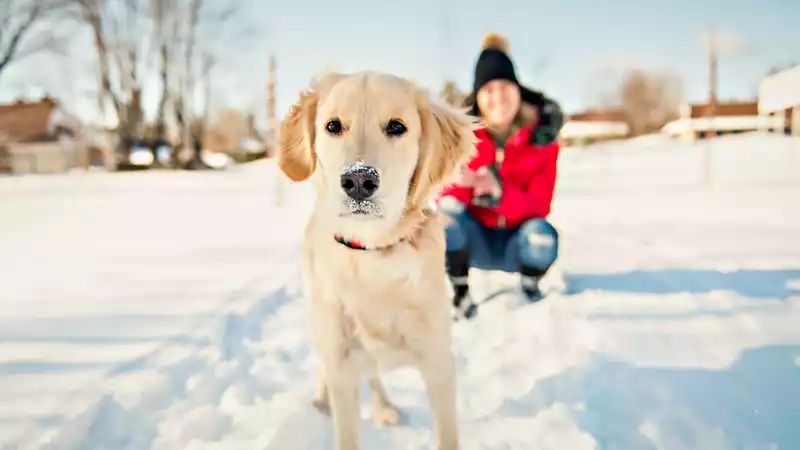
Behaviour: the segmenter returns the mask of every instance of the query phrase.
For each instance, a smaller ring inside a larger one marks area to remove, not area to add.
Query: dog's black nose
[[[350,197],[355,200],[367,200],[379,189],[379,175],[377,169],[371,166],[359,165],[345,167],[341,174],[341,186],[344,192]]]

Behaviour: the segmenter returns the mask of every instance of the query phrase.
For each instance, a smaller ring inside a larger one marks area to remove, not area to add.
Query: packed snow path
[[[800,215],[796,206],[800,193],[800,140],[754,134],[695,145],[650,139],[564,151],[560,166],[561,177],[552,219],[563,234],[560,266],[570,286],[536,306],[505,310],[502,299],[484,307],[476,321],[455,326],[461,427],[465,449],[800,449],[800,326]],[[28,449],[332,449],[330,421],[310,408],[315,357],[308,340],[307,307],[299,284],[297,246],[310,199],[307,185],[287,186],[282,207],[274,206],[275,169],[267,162],[220,173],[77,174],[55,177],[0,178],[0,275],[0,447]],[[403,409],[406,425],[390,430],[374,430],[364,401],[364,440],[368,449],[431,449],[430,417],[420,379],[412,370],[401,370],[385,377],[390,396]],[[498,286],[502,279],[476,276],[476,290],[487,280]]]

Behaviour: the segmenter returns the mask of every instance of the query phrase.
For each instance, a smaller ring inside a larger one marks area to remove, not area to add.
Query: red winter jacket
[[[492,228],[514,228],[531,219],[538,218],[546,218],[550,212],[556,178],[559,143],[555,141],[543,147],[536,146],[531,141],[532,127],[524,127],[508,139],[504,148],[504,156],[499,168],[499,175],[503,193],[498,206],[494,207],[472,205],[473,189],[456,185],[449,185],[441,192],[441,197],[452,196],[468,206],[468,212],[482,225]],[[496,161],[496,145],[486,129],[482,128],[474,131],[479,140],[476,153],[466,165],[473,171],[483,166],[493,166]]]

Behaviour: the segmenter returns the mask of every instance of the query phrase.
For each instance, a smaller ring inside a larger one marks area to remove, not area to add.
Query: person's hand
[[[461,167],[461,177],[457,184],[464,187],[474,187],[475,182],[477,177],[476,172],[471,170],[465,165]]]
[[[485,167],[480,167],[475,173],[475,178],[473,186],[474,188],[474,194],[478,196],[487,195],[495,197],[499,197],[501,193],[501,188],[499,182],[491,172]]]

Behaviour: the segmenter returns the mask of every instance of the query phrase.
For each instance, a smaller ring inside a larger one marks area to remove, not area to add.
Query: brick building
[[[18,142],[28,142],[52,140],[55,130],[50,129],[50,120],[56,109],[56,102],[46,97],[40,101],[32,103],[18,102],[7,105],[0,105],[0,131],[9,141]]]
[[[90,134],[77,119],[66,111],[53,99],[47,97],[35,102],[17,102],[0,106],[0,172],[29,173],[55,173],[62,172],[74,167],[88,167],[92,165],[105,165],[107,158],[101,149],[102,145],[95,145],[94,133]]]

